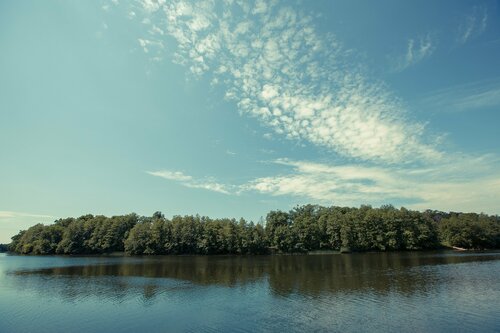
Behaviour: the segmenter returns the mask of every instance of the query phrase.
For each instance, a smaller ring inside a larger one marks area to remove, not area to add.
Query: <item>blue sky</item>
[[[484,212],[497,215],[500,211],[500,36],[499,3],[495,1],[377,1],[256,1],[108,1],[0,1],[0,155],[0,242],[7,242],[14,233],[37,222],[50,223],[56,218],[90,213],[111,215],[132,212],[149,215],[159,209],[167,215],[198,213],[215,217],[242,217],[255,221],[272,209],[289,209],[297,204],[314,203],[325,205],[391,204],[410,208]]]

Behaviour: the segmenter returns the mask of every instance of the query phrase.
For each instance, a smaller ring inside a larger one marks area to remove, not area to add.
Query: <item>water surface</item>
[[[16,256],[0,254],[0,332],[257,332],[261,331],[294,332],[358,332],[362,331],[407,332],[500,332],[500,252],[471,253],[445,252],[407,252],[403,253],[372,253],[343,255],[259,256],[244,257],[230,256],[100,257]]]

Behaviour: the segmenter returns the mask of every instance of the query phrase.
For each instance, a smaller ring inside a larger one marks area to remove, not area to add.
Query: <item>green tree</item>
[[[270,246],[279,247],[277,240],[281,238],[276,236],[277,229],[279,229],[281,235],[284,229],[290,227],[291,223],[290,216],[288,213],[278,210],[275,211],[272,211],[267,214],[266,218],[265,231],[270,242]]]

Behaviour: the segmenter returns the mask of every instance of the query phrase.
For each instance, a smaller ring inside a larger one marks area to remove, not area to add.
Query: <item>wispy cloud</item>
[[[421,37],[416,39],[408,39],[407,44],[406,53],[397,60],[396,70],[401,71],[409,67],[414,65],[423,60],[431,56],[436,48],[436,41],[432,40],[431,35],[426,35],[425,37]]]
[[[314,202],[339,205],[357,205],[369,203],[376,205],[398,202],[402,203],[407,207],[418,209],[437,209],[457,211],[475,211],[479,209],[491,213],[498,213],[498,206],[497,199],[500,195],[500,172],[498,172],[498,161],[492,160],[492,156],[484,156],[473,159],[466,157],[459,157],[438,168],[425,168],[403,169],[395,167],[389,168],[372,167],[353,165],[339,165],[335,166],[305,161],[293,161],[285,159],[279,159],[274,162],[292,168],[289,172],[281,175],[258,178],[242,186],[247,191],[254,191],[274,196],[289,195],[301,197]]]
[[[458,30],[457,41],[462,44],[464,44],[472,38],[476,37],[482,34],[486,29],[488,21],[488,12],[486,7],[474,6],[471,13],[465,17],[464,22],[460,25]]]
[[[210,75],[212,83],[222,85],[226,90],[226,97],[236,103],[241,113],[259,119],[263,125],[273,130],[274,134],[293,140],[304,140],[318,146],[325,147],[349,158],[394,163],[414,161],[417,155],[420,160],[439,158],[440,154],[431,142],[426,142],[423,124],[417,123],[408,116],[402,102],[381,82],[371,79],[354,60],[353,52],[345,49],[333,35],[325,35],[317,32],[312,17],[289,7],[278,5],[274,2],[225,1],[223,6],[209,1],[190,2],[181,0],[168,2],[141,1],[143,20],[148,27],[148,37],[141,38],[144,50],[150,52],[146,41],[160,42],[167,38],[174,40],[177,47],[172,57],[174,62],[185,66],[193,76]],[[429,38],[410,42],[406,61],[413,64],[432,53],[433,45]]]
[[[52,219],[55,217],[50,215],[37,214],[22,212],[18,212],[7,210],[0,210],[0,220],[13,219],[21,218],[25,217],[34,218],[48,219]]]
[[[8,210],[0,210],[0,243],[9,243],[12,236],[16,234],[21,230],[24,230],[37,223],[41,223],[48,224],[53,222],[56,218],[50,215],[33,213],[29,212],[14,211]]]
[[[151,174],[149,175],[160,177],[168,180],[172,180],[182,182],[188,182],[192,181],[192,177],[184,174],[183,173],[178,171],[161,170],[159,171],[147,171],[146,173]]]
[[[500,106],[500,80],[487,80],[459,85],[432,92],[423,97],[420,102],[422,104],[427,108],[437,109],[442,111],[451,112],[456,112],[469,111],[492,107],[496,107]]]
[[[193,188],[203,189],[215,192],[226,194],[230,194],[231,192],[232,186],[219,183],[212,178],[208,178],[196,179],[179,171],[161,170],[157,171],[147,171],[146,173],[154,176],[177,182],[186,187]]]
[[[284,166],[284,171],[279,174],[256,178],[241,184],[223,184],[212,179],[208,182],[196,180],[179,172],[168,171],[148,172],[149,174],[176,181],[187,187],[200,188],[227,194],[238,195],[245,193],[256,193],[273,196],[289,196],[301,198],[306,201],[330,205],[355,206],[363,204],[381,205],[391,203],[398,203],[407,207],[417,209],[435,209],[455,211],[475,211],[479,210],[498,215],[498,197],[500,197],[500,160],[490,155],[474,157],[456,155],[438,165],[423,167],[404,168],[395,166],[383,167],[348,164],[331,164],[285,159],[276,159],[270,163]]]
[[[283,167],[283,172],[249,180],[241,184],[228,184],[213,178],[196,178],[177,171],[151,171],[147,173],[192,188],[199,188],[226,194],[257,193],[273,196],[296,196],[316,202],[351,205],[364,203],[379,204],[397,201],[413,208],[436,208],[446,210],[478,210],[496,212],[500,186],[498,162],[491,157],[458,157],[440,152],[435,141],[429,140],[424,124],[417,122],[408,114],[404,103],[382,82],[370,77],[359,62],[355,51],[346,49],[333,34],[324,34],[315,28],[313,16],[273,1],[259,1],[227,0],[223,2],[173,0],[169,2],[142,0],[127,8],[137,14],[136,22],[142,22],[146,31],[138,43],[150,56],[154,49],[177,64],[184,66],[191,77],[202,77],[224,89],[226,98],[236,104],[241,114],[256,118],[267,128],[265,138],[278,136],[327,148],[344,157],[341,164],[279,159],[272,163]],[[429,58],[437,48],[437,40],[429,34],[409,39],[396,62],[400,71]],[[488,14],[485,8],[476,6],[471,17],[464,21],[459,40],[463,43],[487,29]],[[462,98],[463,105],[496,103],[496,89],[471,94],[469,99]],[[355,164],[363,160],[364,166]]]

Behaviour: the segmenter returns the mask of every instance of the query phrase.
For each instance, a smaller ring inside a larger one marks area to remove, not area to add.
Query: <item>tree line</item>
[[[362,206],[358,208],[310,205],[298,206],[287,212],[279,210],[268,212],[265,222],[255,224],[242,219],[213,219],[202,216],[178,216],[168,219],[159,211],[149,217],[133,214],[111,217],[87,215],[76,218],[59,219],[50,225],[37,224],[16,234],[9,245],[10,251],[22,254],[99,254],[115,252],[124,252],[134,255],[177,254],[264,254],[272,252],[283,253],[302,253],[321,250],[362,251],[385,251],[435,249],[444,246],[455,246],[470,249],[500,248],[500,217],[483,214],[430,211],[419,212],[403,208],[397,209],[390,205],[380,207]]]

